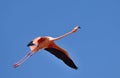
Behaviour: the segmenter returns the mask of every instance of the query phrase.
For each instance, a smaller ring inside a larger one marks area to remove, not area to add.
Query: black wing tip
[[[44,49],[48,51],[60,59],[63,60],[64,63],[68,66],[76,70],[78,69],[78,68],[71,59],[67,58],[65,54],[64,54],[58,50],[54,48],[46,48]],[[64,60],[63,57],[58,56],[60,55],[64,56]]]
[[[76,70],[79,68],[75,65],[73,66],[68,66]]]
[[[27,47],[34,45],[33,42],[34,41],[30,41],[27,45]]]
[[[77,68],[79,67],[74,67],[75,70],[79,69]]]

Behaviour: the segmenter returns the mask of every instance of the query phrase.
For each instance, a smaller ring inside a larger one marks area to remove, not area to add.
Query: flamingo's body
[[[72,60],[68,54],[65,50],[61,48],[53,42],[56,40],[58,40],[65,37],[66,36],[75,32],[81,27],[77,26],[72,30],[72,31],[65,34],[59,37],[55,38],[48,36],[42,37],[38,37],[36,38],[27,45],[29,48],[30,46],[31,51],[32,52],[30,52],[21,60],[15,64],[14,65],[15,68],[19,66],[21,64],[27,59],[35,53],[42,49],[43,49],[49,52],[54,55],[58,58],[62,60],[63,60],[64,63],[71,67],[75,69],[77,69],[77,67]]]

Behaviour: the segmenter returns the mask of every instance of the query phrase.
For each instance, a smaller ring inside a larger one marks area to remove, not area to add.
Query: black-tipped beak
[[[80,28],[82,27],[78,26],[79,29],[82,29]]]
[[[28,48],[29,46],[33,46],[33,44],[34,46],[33,41],[32,41],[27,44]]]

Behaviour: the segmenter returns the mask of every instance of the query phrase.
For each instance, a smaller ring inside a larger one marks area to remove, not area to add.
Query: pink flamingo
[[[77,31],[80,27],[81,26],[76,26],[73,30],[61,36],[54,38],[49,36],[39,37],[36,38],[30,42],[27,46],[30,47],[31,52],[30,52],[22,59],[16,63],[14,64],[14,68],[18,67],[20,65],[30,57],[37,52],[42,49],[43,49],[49,52],[54,55],[58,58],[62,60],[65,64],[72,68],[77,69],[78,68],[74,63],[70,57],[66,50],[63,49],[57,45],[56,45],[54,41],[58,40],[67,36]]]

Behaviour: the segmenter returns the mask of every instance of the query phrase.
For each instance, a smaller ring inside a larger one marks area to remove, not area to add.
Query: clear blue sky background
[[[120,78],[120,0],[1,0],[0,3],[0,59],[0,78]],[[13,68],[13,64],[22,58],[29,50],[29,48],[25,46],[27,43],[36,37],[39,36],[50,35],[48,36],[56,37],[65,33],[71,30],[77,25],[79,25],[83,28],[78,31],[78,32],[58,41],[56,41],[57,44],[66,49],[74,61],[75,63],[79,68],[80,69],[76,70],[72,69],[67,66],[61,61],[46,51],[42,50],[36,54],[34,55],[23,64],[19,67],[16,69]]]

